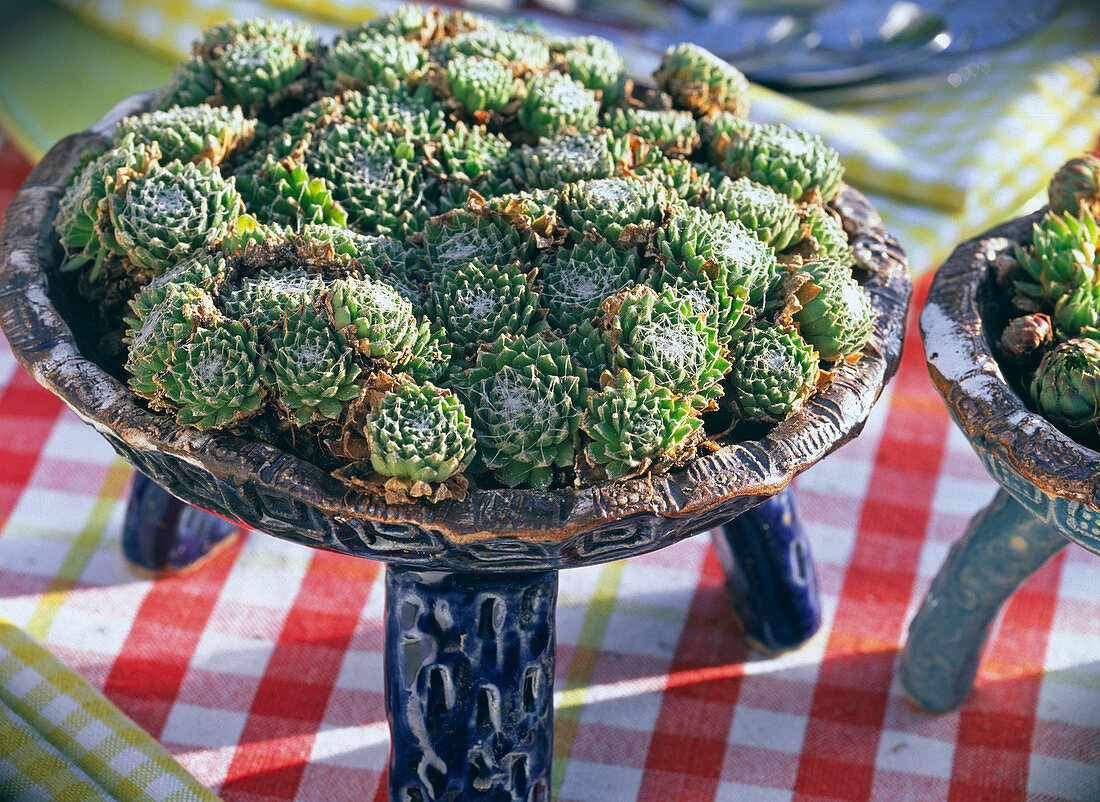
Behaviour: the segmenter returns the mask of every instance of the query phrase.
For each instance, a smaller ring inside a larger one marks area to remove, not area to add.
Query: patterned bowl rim
[[[140,407],[125,386],[79,352],[73,333],[48,295],[48,274],[56,267],[58,247],[52,224],[57,202],[84,147],[108,139],[118,119],[146,109],[151,92],[126,98],[87,131],[67,137],[49,151],[11,202],[0,231],[0,323],[20,363],[41,384],[64,400],[80,418],[130,450],[170,455],[232,485],[251,482],[274,495],[282,494],[340,520],[364,519],[379,525],[411,526],[434,532],[445,545],[466,544],[505,535],[556,547],[591,531],[657,520],[679,539],[718,524],[785,488],[797,474],[858,434],[886,382],[898,369],[911,287],[905,255],[864,196],[848,186],[833,204],[841,215],[857,260],[870,275],[864,285],[877,314],[873,332],[858,361],[838,363],[827,386],[815,393],[807,405],[758,440],[726,445],[670,475],[645,477],[576,490],[474,490],[465,501],[390,507],[364,495],[351,496],[320,468],[274,447],[222,433],[205,433],[177,426],[172,418]]]
[[[983,297],[995,275],[993,263],[999,255],[1031,240],[1032,228],[1046,213],[1046,207],[1029,215],[1013,219],[959,245],[935,274],[919,320],[930,377],[960,427],[989,468],[991,458],[999,460],[1044,494],[1100,510],[1100,453],[1080,444],[1031,409],[1005,379],[989,341],[982,315]],[[996,470],[990,470],[1002,485],[1009,479]],[[1009,487],[1010,492],[1018,496],[1019,488]]]

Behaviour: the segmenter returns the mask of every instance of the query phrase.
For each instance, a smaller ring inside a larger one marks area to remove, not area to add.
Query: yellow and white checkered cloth
[[[89,800],[127,800],[131,802],[216,802],[217,797],[187,773],[158,743],[125,716],[102,695],[27,634],[0,617],[0,799],[21,802],[59,800],[66,802]]]
[[[1094,0],[1071,2],[1051,25],[1038,34],[997,51],[976,55],[971,67],[944,78],[940,86],[889,100],[824,110],[756,87],[750,116],[765,122],[780,121],[817,133],[841,153],[850,183],[869,194],[887,223],[909,253],[915,274],[932,268],[948,254],[955,243],[999,221],[1042,205],[1047,178],[1062,162],[1092,148],[1100,131],[1100,13]],[[315,25],[322,35],[394,9],[400,0],[55,0],[117,36],[176,59],[185,55],[203,27],[232,16],[263,15],[300,18]]]

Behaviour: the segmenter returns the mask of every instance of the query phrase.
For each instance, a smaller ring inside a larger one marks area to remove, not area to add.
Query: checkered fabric
[[[691,800],[1097,800],[1100,794],[1100,560],[1072,546],[1029,580],[1007,606],[981,667],[977,690],[959,712],[934,716],[914,709],[903,697],[895,672],[906,626],[952,543],[996,490],[928,381],[914,320],[901,368],[860,437],[797,479],[795,491],[817,561],[825,608],[823,630],[802,649],[773,659],[752,651],[741,639],[723,588],[719,563],[705,536],[627,561],[562,572],[558,607],[557,700],[554,788],[558,800],[604,802]],[[383,569],[378,563],[314,551],[253,532],[198,573],[154,582],[133,576],[120,561],[119,537],[128,470],[100,437],[19,369],[5,344],[0,345],[0,614],[35,637],[167,748],[202,783],[233,802],[384,800],[387,738],[382,689]],[[0,205],[27,171],[9,149],[0,150]]]
[[[209,802],[217,798],[188,774],[153,740],[79,676],[21,630],[0,617],[0,798],[58,800],[123,799],[135,802]]]

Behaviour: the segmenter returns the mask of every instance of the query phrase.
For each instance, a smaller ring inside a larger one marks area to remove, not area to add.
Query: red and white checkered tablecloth
[[[640,558],[561,573],[558,612],[558,682],[554,782],[558,800],[932,800],[1100,800],[1100,559],[1073,546],[1034,576],[1010,602],[981,667],[977,691],[960,711],[940,716],[916,711],[903,697],[895,671],[907,624],[951,544],[995,489],[928,381],[914,319],[901,369],[860,437],[796,480],[796,493],[819,567],[825,610],[824,628],[804,649],[773,659],[751,651],[740,639],[723,588],[720,567],[707,537],[697,537]],[[383,567],[378,563],[318,552],[255,533],[194,575],[152,582],[130,574],[119,556],[119,534],[129,471],[101,438],[23,372],[0,339],[0,614],[33,634],[161,742],[184,766],[228,801],[384,799],[387,736],[382,693]],[[9,145],[0,151],[0,209],[29,169]]]

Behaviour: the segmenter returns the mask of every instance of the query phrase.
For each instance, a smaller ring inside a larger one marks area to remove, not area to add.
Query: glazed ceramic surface
[[[178,426],[172,418],[145,410],[120,382],[86,357],[65,318],[66,298],[49,290],[62,255],[52,225],[57,202],[82,150],[112,131],[115,120],[143,109],[144,96],[126,100],[89,131],[64,139],[43,158],[9,208],[0,237],[0,260],[4,278],[0,293],[0,321],[21,364],[104,436],[134,466],[184,500],[260,531],[313,546],[405,565],[429,568],[518,570],[568,567],[616,559],[656,549],[735,517],[787,486],[794,476],[858,433],[885,383],[898,366],[910,286],[903,252],[885,231],[877,214],[859,193],[847,188],[834,205],[843,216],[857,259],[869,276],[864,285],[878,314],[874,330],[857,363],[839,363],[829,384],[804,408],[757,441],[727,445],[674,474],[575,490],[484,490],[471,492],[465,502],[436,505],[387,506],[363,495],[348,496],[344,488],[321,469],[279,449],[223,433],[204,433]]]
[[[960,246],[936,273],[920,321],[931,378],[945,401],[952,416],[968,438],[991,475],[1024,509],[1068,538],[1094,552],[1100,553],[1100,454],[1081,445],[1030,409],[1004,377],[989,340],[999,336],[1003,290],[995,286],[994,261],[1002,254],[1011,255],[1014,244],[1030,242],[1032,226],[1041,219],[1046,209],[996,228]]]

